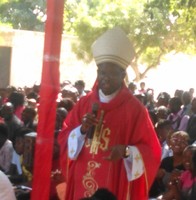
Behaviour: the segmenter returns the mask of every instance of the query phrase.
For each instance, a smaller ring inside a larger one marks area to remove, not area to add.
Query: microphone
[[[95,128],[94,124],[91,128],[90,126],[88,133],[87,132],[88,143],[91,144],[94,134]],[[97,117],[98,112],[99,108],[99,104],[97,103],[93,103],[92,108],[92,114],[96,115],[94,116]]]

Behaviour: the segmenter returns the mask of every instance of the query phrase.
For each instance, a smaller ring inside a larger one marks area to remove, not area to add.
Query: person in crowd
[[[189,92],[190,91],[184,91],[182,95],[182,101],[183,105],[182,106],[182,114],[185,115],[191,116],[192,112],[191,107],[191,99],[192,101],[191,96]]]
[[[13,145],[11,141],[8,138],[8,129],[6,125],[7,124],[1,123],[0,124],[0,170],[6,173],[9,171],[12,159],[14,148],[13,150]]]
[[[36,132],[37,126],[36,115],[37,117],[37,111],[35,110],[36,109],[30,106],[25,106],[25,107],[22,112],[21,119],[23,123],[23,126],[28,128],[31,129]]]
[[[183,200],[184,199],[188,199],[192,200],[196,199],[196,146],[194,145],[190,145],[184,150],[183,157],[183,163],[186,170],[182,173],[179,181],[180,191],[181,191],[180,194]]]
[[[125,200],[129,199],[136,200],[140,199],[147,200],[148,196],[148,191],[153,181],[161,161],[161,148],[153,126],[150,119],[147,109],[131,94],[124,81],[126,74],[126,69],[134,55],[132,45],[124,32],[118,26],[107,31],[96,40],[92,47],[93,54],[97,67],[97,79],[91,92],[79,100],[67,117],[64,124],[64,128],[60,133],[58,139],[61,149],[61,163],[62,169],[66,177],[67,186],[65,200],[79,199],[85,197],[90,197],[95,193],[98,188],[106,188],[112,192],[118,200]]]
[[[61,90],[61,98],[69,98],[74,102],[76,103],[78,99],[78,94],[79,96],[78,90],[71,84],[67,85],[65,85]]]
[[[157,121],[167,119],[169,114],[169,112],[168,108],[162,105],[163,106],[158,106],[160,107],[156,108],[155,112],[157,117]]]
[[[134,94],[135,98],[136,97],[144,106],[146,102],[146,95],[142,93],[139,93],[137,90]]]
[[[50,200],[57,200],[61,199],[62,192],[64,197],[65,189],[65,182],[64,177],[61,171],[60,164],[59,155],[60,157],[60,147],[57,139],[58,135],[55,131],[54,138],[53,154],[52,161],[51,175],[50,190]],[[61,191],[61,195],[59,195],[59,187]],[[62,187],[63,184],[63,189]]]
[[[81,97],[86,95],[85,88],[85,82],[82,80],[77,80],[74,85],[75,87],[78,91],[78,99],[82,98]]]
[[[17,90],[17,88],[16,87],[12,85],[8,85],[5,89],[5,92],[3,96],[3,103],[9,102],[8,101],[8,99],[10,95],[12,92],[16,92]]]
[[[146,84],[144,81],[141,81],[139,85],[140,87],[138,90],[140,94],[145,94],[146,92],[146,88],[145,90]]]
[[[0,170],[0,199],[3,200],[16,200],[16,198],[13,186],[12,185],[6,174]]]
[[[170,98],[171,98],[169,93],[165,92],[160,92],[157,97],[157,100],[156,107],[162,106],[162,105],[166,107],[168,107],[169,102]]]
[[[191,101],[193,99],[195,90],[194,88],[190,88],[189,91],[191,97]]]
[[[170,141],[171,148],[173,152],[173,156],[169,156],[163,159],[162,161],[155,180],[150,192],[150,197],[157,197],[167,192],[168,185],[170,181],[175,179],[179,177],[184,170],[183,161],[183,153],[184,149],[188,146],[189,141],[189,137],[187,133],[183,131],[176,131],[178,132],[174,132],[171,136]]]
[[[194,143],[196,140],[196,97],[194,97],[191,102],[191,106],[192,114],[188,122],[187,129],[188,130],[186,130],[189,135],[190,139],[190,144]]]
[[[10,178],[11,182],[21,184],[26,182],[30,182],[32,179],[32,174],[31,169],[27,169],[23,162],[24,160],[24,154],[25,148],[24,150],[25,135],[26,135],[32,132],[32,130],[28,128],[24,127],[21,127],[21,128],[17,130],[17,133],[15,137],[14,150],[15,148],[16,155],[19,155],[19,158],[22,171],[22,174],[18,173],[18,171],[14,170],[14,166],[13,166],[12,166],[12,170],[10,170]],[[18,166],[15,166],[15,170],[17,167]],[[12,165],[13,165],[16,163],[12,163]],[[15,159],[17,159],[16,157]]]
[[[173,153],[168,144],[168,137],[173,131],[174,133],[173,127],[172,129],[172,125],[170,121],[165,119],[166,120],[160,120],[160,121],[156,123],[155,128],[157,134],[162,148],[162,159],[164,159],[166,157],[172,156],[173,154]]]
[[[170,114],[169,114],[167,119],[171,121],[172,122],[172,126],[174,130],[186,131],[189,118],[189,116],[188,115],[184,115],[183,113],[183,109],[181,109],[182,104],[180,98],[178,97],[175,97],[171,98],[169,102],[169,106]]]
[[[75,103],[72,99],[68,98],[62,98],[62,100],[61,98],[59,102],[57,102],[57,107],[59,108],[63,107],[64,108],[69,112],[72,110],[75,104]]]
[[[156,105],[154,99],[154,90],[152,89],[147,89],[146,94],[146,101],[145,106],[148,110],[150,112],[155,112],[155,109]]]
[[[65,120],[68,114],[68,111],[63,107],[57,107],[56,116],[56,122],[55,129],[57,132],[57,133],[62,130],[64,120]]]
[[[8,98],[8,101],[11,102],[14,108],[14,113],[20,120],[21,118],[21,114],[24,108],[25,100],[25,95],[20,91],[21,92],[17,91],[15,91],[11,93]]]
[[[179,200],[192,200],[196,199],[196,146],[192,145],[188,145],[184,150],[183,155],[183,164],[185,169],[181,174],[181,175],[177,177],[173,177],[168,184],[168,191],[160,198],[158,199],[167,200],[174,200],[172,199]]]
[[[182,95],[183,97],[184,90],[180,89],[176,89],[174,93],[174,97],[178,97],[181,101],[182,105],[183,104],[182,99]]]
[[[14,108],[12,103],[10,102],[6,102],[8,103],[3,104],[1,111],[1,115],[4,120],[4,121],[8,128],[8,139],[12,141],[14,144],[14,139],[16,130],[23,126],[23,124],[21,120],[14,114]]]
[[[136,83],[132,82],[131,81],[128,85],[128,88],[133,95],[134,95],[137,89],[137,87]]]

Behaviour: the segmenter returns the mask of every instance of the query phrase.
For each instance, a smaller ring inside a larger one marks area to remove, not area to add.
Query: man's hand
[[[109,156],[105,157],[104,159],[111,161],[116,161],[120,159],[124,158],[125,152],[127,145],[116,145],[112,147],[111,147],[107,150],[105,151],[110,152]]]
[[[93,125],[96,126],[96,125],[98,122],[98,121],[95,116],[95,115],[91,113],[87,113],[83,116],[82,121],[82,125],[80,130],[82,134],[86,134],[87,132]]]

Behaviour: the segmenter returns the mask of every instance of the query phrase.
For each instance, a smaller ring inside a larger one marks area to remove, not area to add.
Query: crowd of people
[[[126,84],[124,80],[127,67],[133,54],[131,46],[122,29],[113,29],[99,37],[93,45],[93,55],[97,65],[97,79],[91,91],[85,91],[85,80],[77,80],[74,84],[67,80],[61,83],[58,96],[56,100],[56,120],[54,134],[54,142],[50,190],[50,200],[77,200],[81,199],[114,200],[137,199],[191,200],[196,199],[196,100],[193,87],[186,91],[177,89],[172,96],[164,90],[155,99],[153,88],[146,88],[145,82],[141,82],[138,86],[133,82]],[[26,148],[27,140],[35,141],[37,132],[40,84],[36,84],[31,87],[18,88],[11,86],[0,89],[0,189],[0,200],[30,200],[31,184],[33,177],[33,158],[34,146]],[[103,50],[105,45],[112,46]]]

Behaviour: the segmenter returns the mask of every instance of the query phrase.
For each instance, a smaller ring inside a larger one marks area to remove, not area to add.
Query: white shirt
[[[16,165],[17,171],[20,176],[22,173],[22,169],[20,159],[20,155],[17,154],[15,150],[14,149],[12,160],[12,164]]]
[[[0,172],[0,200],[16,200],[16,199],[15,195],[14,190],[11,183],[6,175],[1,171]]]
[[[166,157],[173,156],[173,152],[169,147],[166,141],[164,141],[162,145],[162,155],[161,160],[162,160]]]
[[[3,170],[5,171],[3,172],[8,172],[10,168],[12,158],[14,149],[11,141],[10,140],[6,140],[3,146],[1,147],[0,152],[0,165]]]

